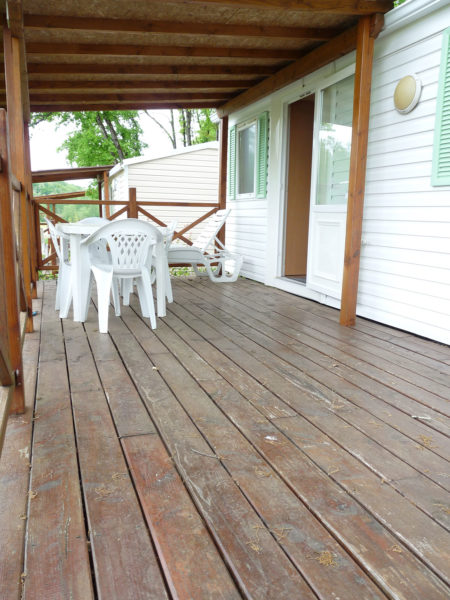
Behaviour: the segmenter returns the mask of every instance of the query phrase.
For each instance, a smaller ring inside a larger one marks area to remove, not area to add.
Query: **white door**
[[[316,111],[314,157],[312,177],[311,206],[310,216],[307,279],[307,286],[315,290],[339,299],[341,295],[345,240],[348,188],[351,144],[354,76],[352,75],[321,90],[316,97]]]

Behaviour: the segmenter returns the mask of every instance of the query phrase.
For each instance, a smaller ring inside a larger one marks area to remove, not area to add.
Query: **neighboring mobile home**
[[[209,142],[162,153],[127,159],[122,163],[115,166],[109,173],[110,196],[111,200],[120,200],[128,198],[128,188],[136,188],[138,201],[161,203],[159,206],[144,207],[154,216],[166,223],[174,219],[178,221],[177,229],[181,229],[205,213],[207,209],[200,207],[163,206],[167,203],[217,203],[219,169],[218,171],[218,142]],[[116,210],[121,208],[116,206]]]
[[[446,343],[450,343],[450,170],[441,151],[447,175],[431,177],[439,156],[437,136],[441,133],[443,148],[450,145],[450,61],[448,49],[450,6],[448,0],[410,0],[385,16],[385,26],[375,43],[357,314]],[[340,306],[344,253],[350,156],[355,53],[351,53],[230,116],[228,204],[233,209],[227,227],[227,246],[245,256],[243,275],[273,286],[336,307]],[[407,114],[396,111],[393,98],[397,83],[407,75],[416,76],[418,93],[422,89],[417,106]],[[446,78],[447,126],[440,108]]]

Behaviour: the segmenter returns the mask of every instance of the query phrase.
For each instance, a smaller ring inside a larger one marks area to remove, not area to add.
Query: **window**
[[[228,197],[233,198],[244,195],[254,196],[261,198],[266,198],[267,178],[268,130],[268,113],[266,112],[253,121],[244,125],[236,125],[230,129],[229,135],[228,158]]]
[[[431,184],[435,186],[446,185],[450,185],[450,41],[450,28],[444,32],[438,93],[437,102],[433,157],[432,176]]]
[[[317,183],[316,205],[343,205],[347,204],[352,133],[352,120],[354,76],[351,76],[323,90],[321,94],[321,115],[319,137],[319,157]]]
[[[237,195],[246,194],[253,194],[255,187],[255,172],[256,136],[256,122],[249,126],[237,131],[238,141],[237,164],[237,171],[238,175],[237,180]]]

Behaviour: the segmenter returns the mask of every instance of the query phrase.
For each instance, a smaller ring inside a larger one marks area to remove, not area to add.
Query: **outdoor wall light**
[[[402,78],[398,83],[395,89],[394,96],[394,104],[397,111],[402,114],[406,114],[412,111],[419,102],[422,86],[421,82],[416,75],[409,75]]]

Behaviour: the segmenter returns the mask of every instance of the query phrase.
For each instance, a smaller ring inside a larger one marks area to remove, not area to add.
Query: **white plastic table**
[[[73,284],[73,317],[74,321],[82,322],[86,321],[89,305],[89,292],[90,264],[87,247],[81,245],[82,237],[89,235],[104,225],[100,224],[78,223],[59,223],[55,226],[58,230],[70,236],[70,249]],[[158,317],[162,317],[166,316],[166,270],[168,269],[166,255],[164,245],[164,232],[162,229],[163,238],[163,242],[156,245],[155,252],[156,285],[157,291],[157,313]]]

